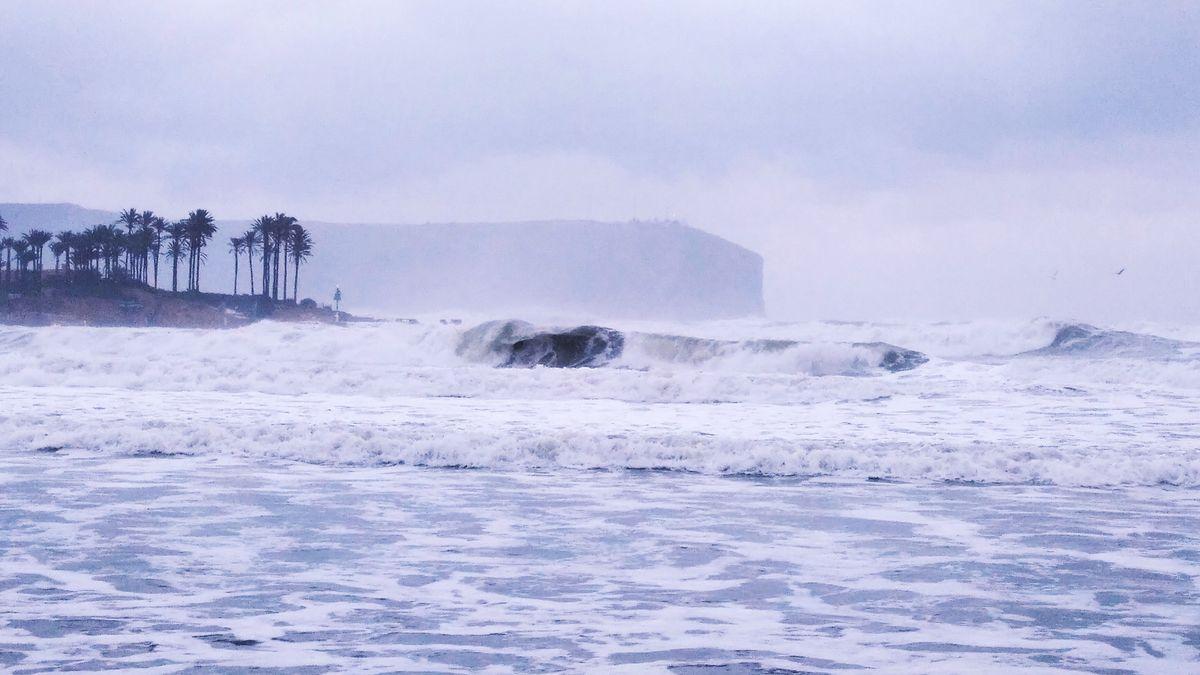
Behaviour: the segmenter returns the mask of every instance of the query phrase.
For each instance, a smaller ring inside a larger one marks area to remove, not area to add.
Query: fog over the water
[[[1048,315],[1096,321],[1200,319],[1200,7],[1187,2],[660,3],[246,2],[239,1],[147,2],[9,2],[0,4],[0,202],[73,202],[100,209],[149,208],[172,216],[200,206],[227,220],[282,210],[313,221],[418,223],[569,219],[679,219],[763,254],[767,312],[781,318],[941,318]]]

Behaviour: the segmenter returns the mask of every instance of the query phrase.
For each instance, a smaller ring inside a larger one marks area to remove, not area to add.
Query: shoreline
[[[127,282],[118,284],[103,284],[75,287],[64,284],[48,285],[40,289],[17,292],[6,289],[0,297],[0,325],[28,327],[61,326],[85,326],[92,327],[228,329],[242,327],[268,319],[282,322],[344,324],[381,322],[374,318],[357,316],[320,305],[308,298],[299,302],[274,300],[261,296],[195,292],[173,292]]]

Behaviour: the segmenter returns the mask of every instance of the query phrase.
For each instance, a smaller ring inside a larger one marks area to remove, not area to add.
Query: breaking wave
[[[1193,328],[1177,329],[1170,337],[1045,320],[1010,324],[738,324],[553,327],[508,319],[466,327],[438,322],[339,326],[264,323],[229,331],[61,327],[0,329],[0,451],[65,448],[114,453],[236,454],[348,465],[408,464],[526,469],[651,468],[707,472],[1099,485],[1200,485],[1200,352]]]
[[[472,360],[507,367],[590,367],[613,366],[647,369],[668,365],[734,372],[824,375],[863,375],[878,371],[898,372],[913,369],[927,362],[928,358],[922,353],[882,342],[818,343],[780,339],[730,340],[638,332],[625,332],[598,326],[581,326],[566,329],[538,328],[528,322],[509,320],[486,322],[464,332],[455,352]]]
[[[1087,324],[1068,324],[1060,328],[1049,345],[1023,353],[1032,356],[1060,356],[1106,358],[1124,358],[1166,360],[1195,360],[1200,358],[1200,343],[1179,340],[1125,331],[1101,329]]]

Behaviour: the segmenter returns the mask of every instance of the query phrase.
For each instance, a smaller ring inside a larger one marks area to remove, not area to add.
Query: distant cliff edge
[[[408,315],[429,312],[461,311],[489,313],[532,310],[629,318],[715,320],[763,313],[763,263],[761,255],[721,238],[677,222],[536,221],[532,222],[410,225],[340,224],[303,221],[316,241],[315,254],[301,274],[299,293],[327,303],[335,285],[342,287],[348,307]],[[0,213],[9,223],[10,235],[32,227],[55,230],[115,221],[117,213],[87,209],[71,204],[0,204]],[[232,285],[233,262],[223,243],[210,252],[204,275],[204,291],[229,292]],[[243,232],[249,221],[218,221],[217,243]]]

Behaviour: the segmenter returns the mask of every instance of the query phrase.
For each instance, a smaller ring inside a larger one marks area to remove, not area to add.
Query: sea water
[[[1092,326],[1039,319],[1032,322],[613,325],[625,335],[624,353],[597,369],[497,369],[503,355],[468,324],[305,326],[266,323],[231,331],[66,328],[0,328],[0,669],[199,668],[380,671],[832,672],[861,669],[949,672],[1002,670],[1188,672],[1200,665],[1200,491],[1200,329],[1187,326]],[[928,361],[897,373],[885,367],[878,343],[919,351]]]

